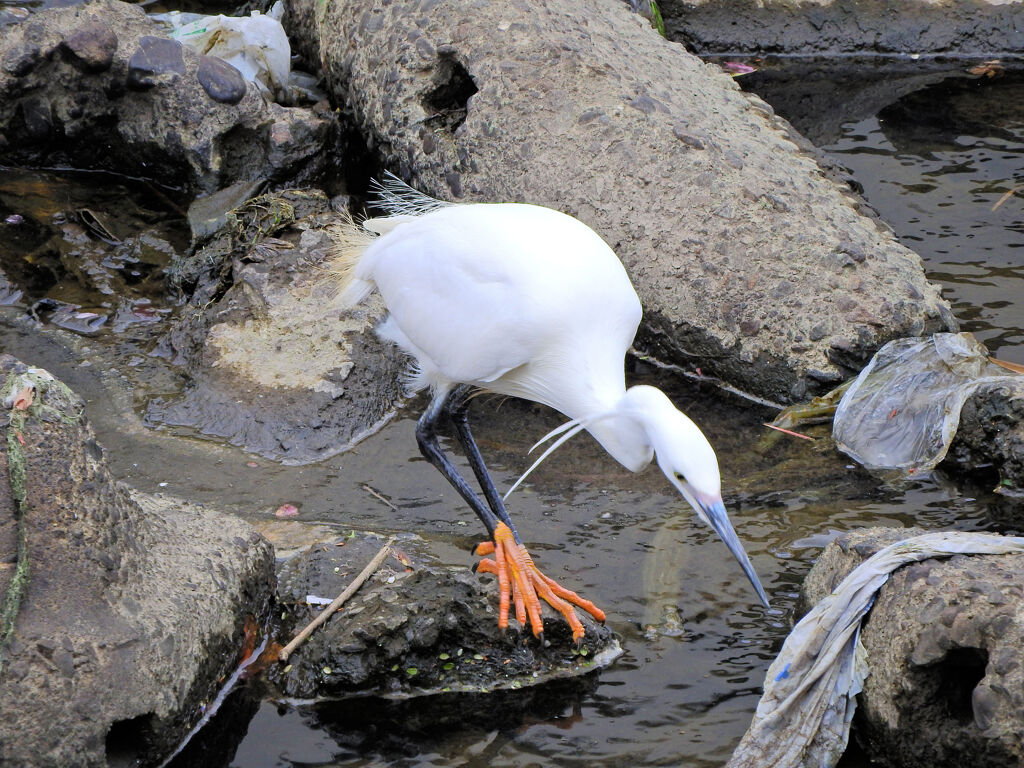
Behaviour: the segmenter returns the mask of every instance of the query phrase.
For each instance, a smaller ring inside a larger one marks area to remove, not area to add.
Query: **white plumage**
[[[766,597],[722,506],[717,458],[703,434],[660,390],[647,386],[625,387],[624,360],[641,320],[641,304],[619,259],[595,232],[574,218],[547,208],[524,204],[444,204],[392,180],[382,187],[385,207],[393,216],[365,221],[361,234],[350,226],[336,235],[344,244],[338,259],[348,276],[342,302],[354,305],[374,289],[379,291],[390,314],[378,331],[411,355],[415,362],[414,386],[431,388],[434,400],[423,420],[434,419],[461,384],[544,403],[573,420],[548,436],[562,435],[549,451],[584,427],[615,459],[634,472],[645,468],[654,456],[665,475],[704,519],[716,528],[740,562],[764,602]],[[493,509],[500,519],[505,510]]]

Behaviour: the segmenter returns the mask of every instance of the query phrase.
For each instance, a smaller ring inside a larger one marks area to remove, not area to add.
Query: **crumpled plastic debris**
[[[248,17],[212,16],[174,11],[164,14],[154,14],[150,17],[171,26],[169,36],[205,55],[217,56],[236,68],[246,80],[274,96],[288,94],[291,62],[290,43],[280,21],[283,11],[283,3],[277,2],[266,15],[254,10]]]
[[[752,722],[725,768],[832,768],[844,753],[858,694],[868,673],[868,655],[860,641],[861,622],[873,604],[876,595],[894,571],[907,563],[956,554],[991,554],[1024,553],[1024,538],[983,533],[939,532],[912,537],[883,548],[852,571],[831,594],[822,600],[795,626],[766,675],[763,694]]]
[[[898,339],[883,346],[846,392],[836,411],[833,424],[833,436],[838,448],[869,469],[895,469],[910,474],[931,470],[943,460],[956,433],[963,404],[980,388],[1020,380],[1020,376],[991,362],[986,348],[969,333],[943,333],[927,338]]]

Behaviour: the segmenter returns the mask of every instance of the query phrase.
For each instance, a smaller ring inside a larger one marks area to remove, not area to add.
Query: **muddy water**
[[[610,461],[586,436],[565,445],[512,497],[511,514],[541,566],[606,609],[626,653],[615,665],[584,683],[492,703],[487,699],[453,715],[431,703],[298,708],[260,699],[256,687],[240,694],[236,710],[247,713],[234,728],[228,756],[209,765],[266,768],[273,766],[396,765],[590,766],[649,765],[720,766],[750,721],[765,669],[791,626],[798,585],[820,549],[835,533],[867,525],[992,529],[1001,504],[985,490],[935,476],[903,488],[888,488],[831,450],[825,427],[809,428],[815,443],[766,435],[767,409],[640,364],[632,380],[660,385],[705,429],[720,455],[727,507],[774,605],[762,608],[722,543],[697,521],[654,468],[635,476]],[[54,372],[88,400],[88,410],[115,474],[143,490],[185,496],[233,511],[277,537],[284,535],[272,511],[283,502],[298,504],[303,528],[311,534],[360,528],[417,532],[433,541],[443,560],[465,567],[482,529],[455,494],[416,451],[412,428],[422,401],[411,402],[402,416],[350,453],[316,465],[286,468],[213,442],[142,428],[135,413],[145,393],[174,390],[176,375],[148,356],[156,325],[105,326],[87,335],[58,326],[45,314],[40,326],[26,319],[24,304],[0,310],[0,348]],[[893,143],[890,118],[871,116],[853,120],[830,144],[846,165],[867,164],[858,173],[869,199],[912,245],[939,244],[927,258],[932,274],[948,286],[961,312],[1001,355],[1018,361],[1022,306],[1019,214],[1022,198],[1006,200],[983,225],[962,211],[977,197],[990,207],[1009,186],[977,180],[984,169],[1020,179],[1023,137],[1001,124],[998,143],[976,128],[968,142],[946,136],[940,145]],[[525,466],[528,446],[561,420],[541,407],[519,402],[482,399],[474,403],[473,422],[499,487],[507,487]],[[113,311],[100,296],[91,304],[66,284],[83,280],[57,271],[56,283],[36,286],[32,300],[54,294],[108,316]],[[13,193],[0,172],[0,200],[6,215],[27,210],[26,198]],[[7,268],[28,246],[0,242],[0,262]],[[130,365],[112,365],[111,348],[130,345]],[[947,253],[956,241],[970,241],[954,255]],[[861,765],[853,755],[843,765]]]

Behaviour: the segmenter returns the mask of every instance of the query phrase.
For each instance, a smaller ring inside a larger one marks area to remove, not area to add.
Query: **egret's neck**
[[[654,455],[654,450],[646,426],[631,407],[626,391],[619,399],[605,404],[603,408],[598,408],[591,412],[603,414],[588,424],[587,429],[609,454],[630,471],[639,472],[650,463]]]

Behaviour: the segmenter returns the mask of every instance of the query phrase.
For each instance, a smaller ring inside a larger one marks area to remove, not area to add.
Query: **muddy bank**
[[[665,360],[716,375],[744,389],[782,401],[821,391],[856,370],[885,339],[952,325],[947,306],[923,276],[917,255],[897,244],[883,226],[858,211],[859,201],[795,146],[791,128],[758,99],[742,94],[731,79],[661,38],[621,2],[550,6],[450,2],[380,7],[360,2],[328,7],[321,18],[312,13],[312,3],[291,2],[290,33],[305,57],[322,62],[334,97],[351,106],[358,125],[382,163],[428,193],[454,200],[517,200],[548,205],[572,213],[596,229],[625,262],[646,310],[640,345]]]
[[[744,90],[759,94],[781,115],[785,116],[799,132],[817,147],[832,144],[843,135],[844,125],[871,117],[909,97],[916,98],[930,87],[959,75],[963,77],[965,88],[971,78],[967,73],[944,64],[905,60],[891,60],[855,56],[848,58],[824,57],[795,61],[771,57],[766,65],[738,79]],[[854,177],[844,170],[857,190],[862,189]],[[934,96],[927,102],[936,106],[942,100]]]
[[[104,765],[109,762],[153,760],[169,752],[200,716],[202,703],[211,699],[221,677],[237,663],[246,618],[264,621],[274,584],[270,545],[241,521],[185,502],[137,493],[115,482],[107,470],[103,451],[84,416],[82,400],[48,374],[3,356],[5,439],[0,460],[5,481],[0,482],[0,541],[8,567],[0,571],[0,585],[17,608],[6,619],[0,704],[6,714],[0,729],[0,763],[22,766]]]
[[[981,0],[956,0],[942,3],[920,0],[896,4],[883,0],[852,2],[845,0],[816,0],[808,3],[795,0],[663,0],[659,4],[668,37],[699,53],[761,54],[766,53],[813,54],[864,53],[954,55],[990,57],[1002,54],[1015,54],[1024,48],[1024,31],[1018,22],[1024,6],[1019,0],[1004,2]]]

